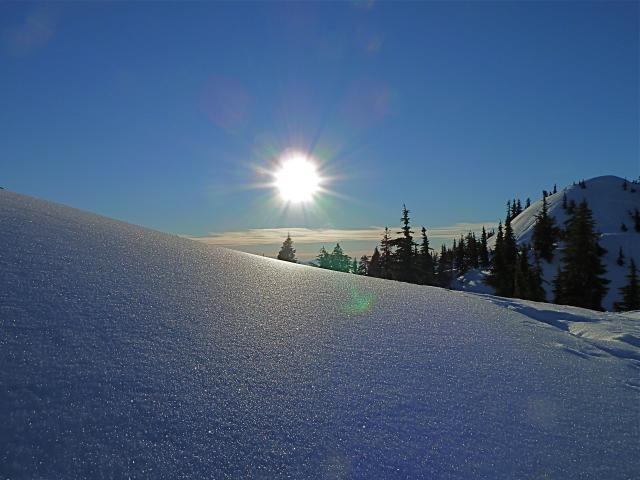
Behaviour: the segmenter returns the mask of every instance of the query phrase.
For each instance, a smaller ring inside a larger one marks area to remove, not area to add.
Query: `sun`
[[[285,156],[274,175],[275,180],[274,184],[283,200],[289,203],[306,203],[312,201],[316,193],[320,190],[321,178],[318,173],[315,164],[307,157],[304,154],[298,153]]]

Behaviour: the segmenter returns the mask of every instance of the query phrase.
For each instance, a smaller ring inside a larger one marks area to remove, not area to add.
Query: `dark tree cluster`
[[[496,294],[500,296],[521,298],[538,301],[544,301],[545,297],[539,253],[534,249],[533,256],[533,264],[530,257],[531,247],[527,245],[518,246],[511,223],[511,217],[507,214],[504,229],[500,221],[492,255],[491,268],[486,282],[495,289]]]
[[[323,246],[313,265],[322,268],[423,285],[430,285],[450,288],[453,280],[471,269],[489,269],[485,282],[493,287],[497,295],[546,302],[541,261],[552,262],[559,249],[560,266],[553,282],[553,299],[555,303],[600,310],[610,281],[605,278],[606,269],[601,259],[606,252],[600,245],[593,215],[585,199],[578,205],[563,193],[562,206],[568,216],[563,228],[558,227],[549,211],[547,199],[548,193],[543,190],[542,207],[536,217],[530,244],[518,244],[511,222],[524,210],[519,199],[509,200],[504,224],[500,222],[497,231],[487,232],[484,227],[479,238],[473,231],[454,240],[451,247],[442,245],[438,253],[431,247],[426,228],[421,227],[417,238],[411,225],[410,210],[403,204],[400,228],[395,235],[386,227],[379,245],[375,247],[371,257],[364,255],[358,260],[345,254],[338,243],[330,253]],[[636,265],[633,258],[626,259],[621,247],[616,262],[621,267],[628,263],[627,283],[620,291],[620,300],[613,306],[618,310],[640,310],[640,290]],[[289,235],[278,255],[279,259],[295,262],[295,250]],[[636,230],[640,232],[640,212],[637,208],[630,214]],[[495,236],[494,250],[489,250],[488,239]],[[586,189],[586,183],[581,180],[577,185]],[[629,182],[625,182],[623,188],[629,188]],[[527,199],[525,209],[532,203]],[[555,184],[552,193],[558,193]],[[623,223],[621,229],[628,230]]]
[[[640,310],[640,284],[638,276],[638,271],[634,260],[632,258],[629,263],[629,271],[627,277],[627,284],[620,289],[621,300],[614,303],[614,309],[618,311],[625,311]]]
[[[568,219],[565,224],[564,247],[561,253],[561,264],[553,283],[554,303],[570,305],[598,310],[602,310],[602,301],[608,289],[606,285],[610,282],[603,277],[607,271],[600,258],[607,252],[598,244],[599,234],[595,229],[595,224],[592,213],[588,206],[587,202],[583,200]]]
[[[449,287],[454,278],[472,268],[488,267],[490,262],[487,244],[488,235],[484,227],[479,240],[473,231],[455,241],[452,247],[448,248],[443,244],[439,256],[431,247],[425,226],[420,228],[420,237],[416,239],[410,223],[410,211],[403,205],[401,220],[401,228],[397,233],[398,237],[392,238],[389,229],[385,229],[379,248],[375,248],[367,265],[367,275],[371,276],[424,285],[431,285]]]
[[[323,246],[317,256],[313,265],[320,268],[343,272],[358,273],[359,265],[355,258],[352,259],[350,256],[345,254],[339,243],[338,242],[330,253]]]

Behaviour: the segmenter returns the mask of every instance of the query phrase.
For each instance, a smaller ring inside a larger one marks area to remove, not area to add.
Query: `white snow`
[[[591,478],[623,479],[640,477],[640,404],[637,318],[632,315],[601,314],[360,277],[297,265],[217,248],[0,190],[0,477],[8,478]]]
[[[622,189],[623,178],[613,176],[602,176],[585,181],[587,188],[583,189],[577,185],[569,186],[547,197],[549,214],[555,218],[557,226],[563,227],[568,215],[562,207],[563,192],[567,194],[567,201],[573,200],[578,204],[585,198],[593,214],[597,229],[601,235],[599,244],[608,251],[601,259],[607,270],[606,278],[610,280],[609,289],[603,301],[603,307],[607,310],[613,310],[613,303],[621,299],[619,289],[627,283],[628,263],[620,267],[616,262],[621,246],[627,263],[631,257],[640,266],[640,233],[635,231],[633,221],[629,214],[636,208],[640,208],[640,185],[629,183],[626,191]],[[513,220],[512,224],[517,243],[532,243],[531,238],[536,219],[542,208],[542,200],[538,200]],[[455,288],[480,293],[493,293],[492,288],[483,283],[484,273],[472,270],[457,281]],[[553,300],[552,285],[553,279],[556,275],[560,264],[562,242],[554,252],[554,260],[550,263],[542,261],[544,284],[548,300]],[[490,238],[488,243],[490,248],[494,248],[495,236]],[[628,232],[621,232],[621,223],[627,224]]]

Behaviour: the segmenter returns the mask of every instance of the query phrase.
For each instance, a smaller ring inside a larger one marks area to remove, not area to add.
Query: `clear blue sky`
[[[162,3],[141,2],[100,4],[0,4],[0,186],[169,232],[194,235],[251,228],[292,227],[356,228],[397,223],[403,201],[412,209],[415,221],[430,226],[491,220],[502,216],[506,199],[516,196],[537,198],[541,189],[603,174],[633,177],[639,175],[639,6],[638,2],[306,3]],[[281,214],[266,202],[270,192],[245,187],[261,180],[253,167],[267,164],[287,146],[310,150],[336,178],[328,187],[340,195],[320,199],[321,211]]]

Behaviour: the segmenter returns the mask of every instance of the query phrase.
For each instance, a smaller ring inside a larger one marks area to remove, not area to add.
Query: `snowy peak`
[[[557,226],[563,227],[569,215],[564,207],[565,202],[578,204],[585,200],[592,211],[597,231],[601,233],[600,244],[608,251],[602,259],[607,269],[607,278],[611,281],[608,293],[603,302],[603,306],[610,311],[613,307],[613,303],[619,298],[619,288],[625,284],[625,276],[628,270],[628,264],[618,265],[617,258],[621,247],[627,260],[634,257],[636,264],[640,264],[640,233],[635,231],[632,215],[635,209],[640,209],[640,185],[616,176],[607,175],[597,177],[565,187],[547,196],[548,213],[555,219]],[[511,221],[514,233],[519,244],[530,243],[536,220],[542,209],[543,201],[538,200]],[[543,265],[548,300],[552,298],[550,285],[559,265],[559,255],[555,255],[554,260],[551,264]],[[491,237],[489,244],[490,248],[494,246],[495,238]],[[562,248],[561,244],[557,247]]]

